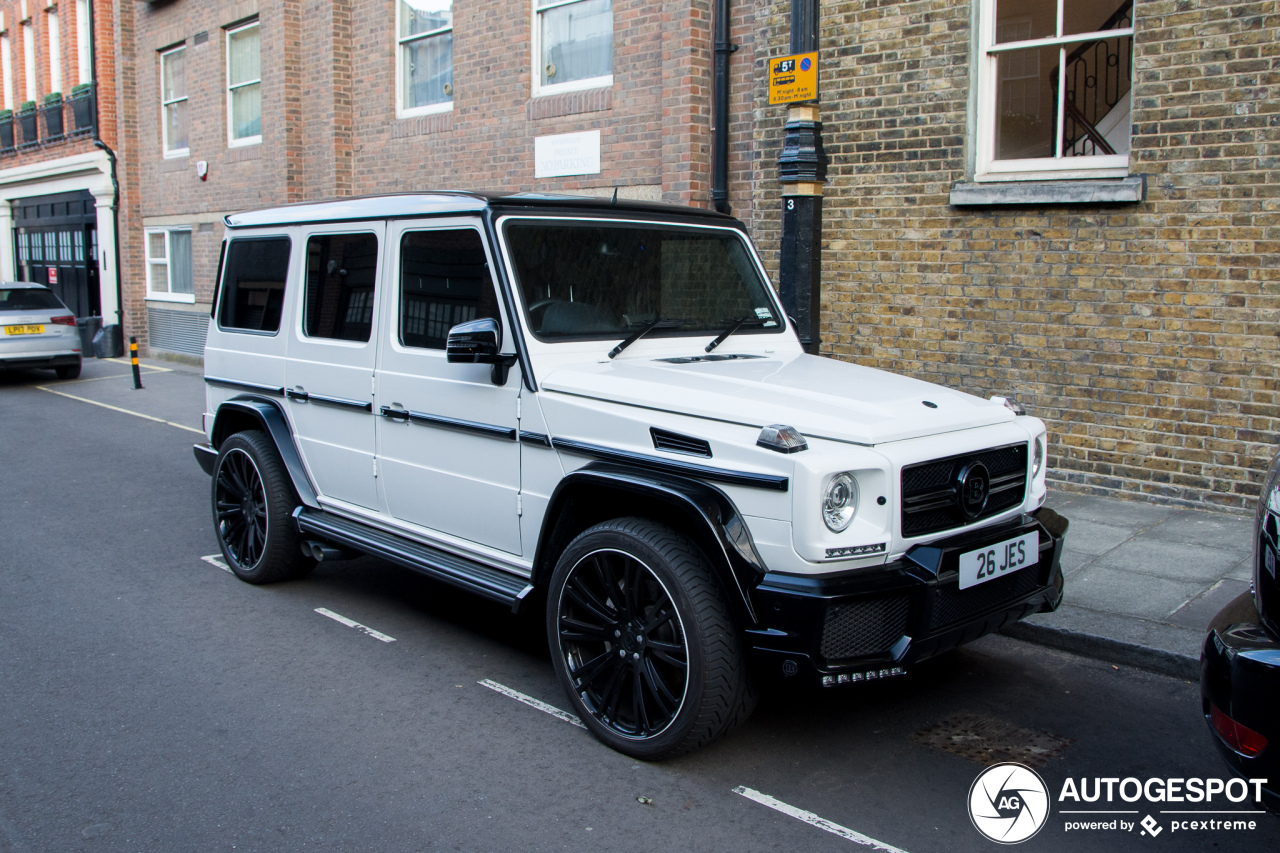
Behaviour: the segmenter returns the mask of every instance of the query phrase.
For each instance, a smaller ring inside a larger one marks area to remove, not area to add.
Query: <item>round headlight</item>
[[[1043,467],[1045,456],[1044,436],[1039,436],[1035,439],[1033,447],[1032,474],[1033,479],[1039,475]]]
[[[822,513],[824,522],[830,530],[837,533],[846,529],[854,518],[858,496],[856,480],[850,473],[845,472],[833,476],[827,485],[823,500]]]

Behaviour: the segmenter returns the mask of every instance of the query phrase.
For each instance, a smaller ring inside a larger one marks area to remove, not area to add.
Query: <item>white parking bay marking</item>
[[[354,628],[382,642],[387,643],[395,642],[394,638],[363,625],[324,608],[315,608],[315,612],[334,620],[349,627]]]
[[[508,687],[485,678],[477,683],[532,707],[570,724],[585,729],[585,725],[576,716]]]
[[[231,574],[231,570],[229,567],[220,555],[209,555],[201,557],[202,560]]]
[[[36,389],[81,402],[90,404],[121,413],[167,425],[191,432],[203,435],[205,434],[203,430],[180,424],[157,417],[115,406],[55,390],[45,386],[34,386]]]
[[[740,786],[733,789],[733,792],[758,803],[818,828],[864,846],[889,853],[907,853],[899,848],[874,839],[843,826],[834,823],[807,811],[792,806],[753,789]]]

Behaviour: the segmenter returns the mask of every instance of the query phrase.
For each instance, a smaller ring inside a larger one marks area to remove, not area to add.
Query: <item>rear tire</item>
[[[301,555],[300,536],[292,517],[293,510],[300,503],[277,450],[263,432],[246,431],[232,435],[221,444],[212,477],[212,504],[216,535],[226,563],[239,578],[254,585],[303,577],[315,567],[315,560]]]
[[[73,365],[67,365],[55,367],[55,372],[58,378],[64,380],[76,379],[80,376],[82,368],[81,362],[78,362]]]
[[[640,760],[659,760],[685,753],[715,740],[746,719],[755,706],[741,638],[711,567],[690,540],[670,527],[640,518],[621,518],[598,524],[576,537],[560,556],[549,586],[547,608],[548,640],[556,673],[575,710],[591,732],[610,747]]]

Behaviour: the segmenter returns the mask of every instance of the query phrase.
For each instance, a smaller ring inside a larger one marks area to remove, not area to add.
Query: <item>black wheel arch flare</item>
[[[730,498],[718,488],[694,479],[606,462],[593,462],[563,477],[557,485],[544,516],[534,560],[533,584],[545,589],[561,552],[578,533],[601,521],[635,514],[676,527],[690,537],[710,562],[724,590],[727,601],[743,628],[759,624],[750,592],[768,571],[755,546],[747,525]]]
[[[308,507],[320,508],[315,491],[308,478],[280,401],[265,396],[242,394],[225,401],[218,406],[212,433],[212,446],[216,451],[229,436],[245,429],[260,429],[270,437],[280,455],[300,500]]]

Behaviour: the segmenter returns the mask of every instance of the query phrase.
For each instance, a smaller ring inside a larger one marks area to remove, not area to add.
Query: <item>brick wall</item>
[[[982,395],[1013,391],[1049,424],[1051,478],[1061,487],[1149,496],[1178,503],[1246,507],[1275,448],[1277,435],[1277,312],[1280,307],[1280,225],[1275,177],[1280,152],[1280,43],[1273,37],[1280,22],[1274,2],[1181,3],[1169,0],[1137,2],[1131,173],[1147,176],[1147,198],[1137,205],[960,209],[947,203],[952,182],[964,180],[970,79],[971,4],[966,0],[858,1],[823,3],[821,87],[824,136],[832,165],[824,203],[822,351],[835,357],[902,372]],[[779,231],[776,161],[785,109],[765,104],[763,69],[758,59],[756,111],[761,127],[756,176],[757,238],[776,269]],[[787,2],[758,4],[763,55],[788,52]]]

